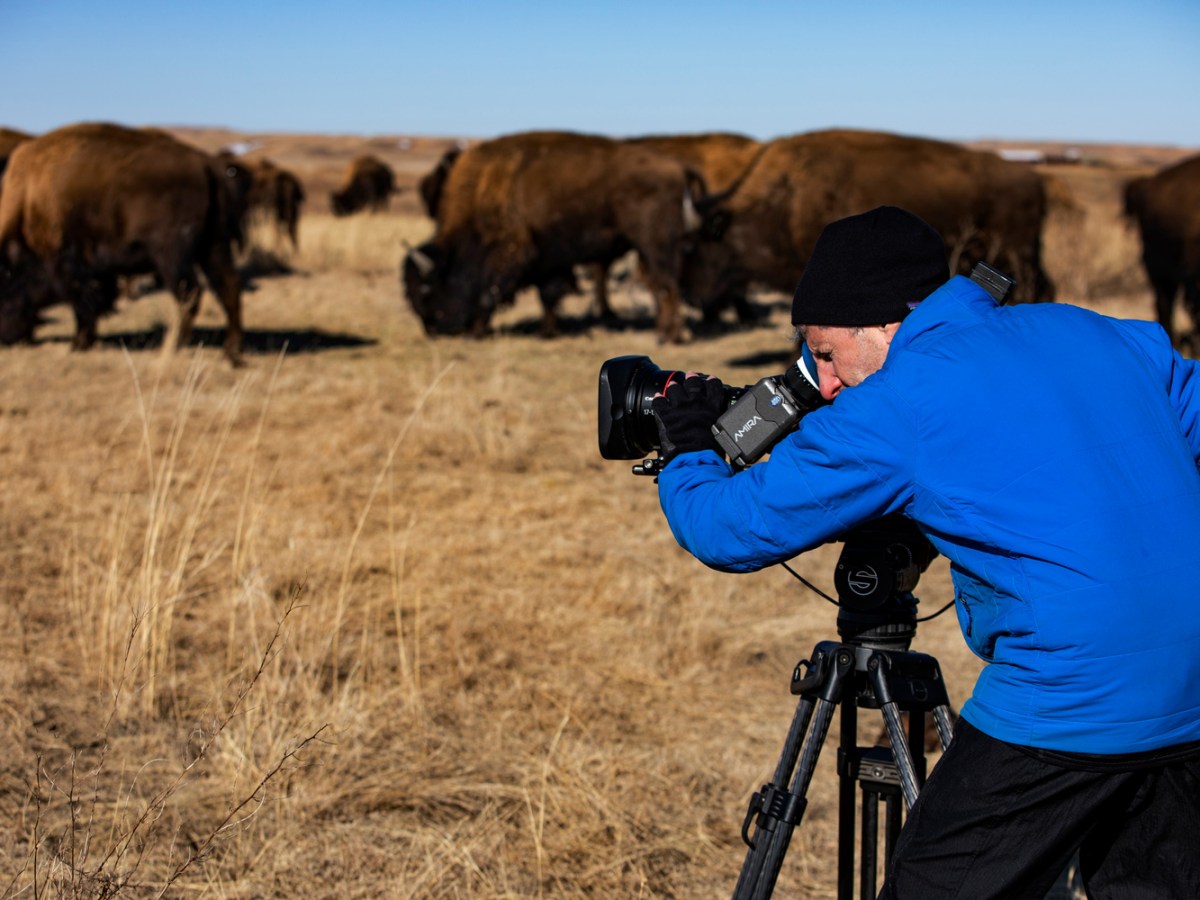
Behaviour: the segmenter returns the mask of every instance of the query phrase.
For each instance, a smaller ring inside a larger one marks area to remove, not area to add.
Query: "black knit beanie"
[[[793,296],[792,324],[850,326],[885,324],[901,321],[913,307],[949,279],[946,251],[940,235],[920,217],[897,207],[883,206],[861,214],[837,220],[824,227]]]

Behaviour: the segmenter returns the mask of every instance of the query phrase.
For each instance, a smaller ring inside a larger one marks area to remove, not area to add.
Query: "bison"
[[[762,145],[751,138],[739,134],[717,132],[679,135],[652,135],[630,138],[626,142],[672,157],[701,176],[709,190],[718,191],[728,188],[747,167]],[[452,148],[444,153],[435,167],[420,180],[419,190],[428,215],[437,221],[443,189],[452,167],[462,152],[460,148]],[[610,318],[614,315],[608,300],[607,286],[610,263],[602,262],[583,267],[593,284],[595,308],[602,317]],[[747,321],[754,317],[753,311],[742,296],[729,299],[737,309],[740,320]],[[557,282],[557,289],[563,294],[578,290],[574,275],[563,273]],[[704,311],[706,318],[715,318],[725,304],[711,304]]]
[[[346,168],[340,187],[331,194],[331,207],[335,216],[346,216],[362,210],[381,211],[387,208],[390,196],[396,189],[394,172],[388,165],[374,156],[364,155],[355,158]]]
[[[251,174],[251,185],[246,200],[248,211],[259,210],[272,218],[279,235],[287,234],[293,249],[298,249],[298,224],[305,193],[298,177],[288,170],[280,167],[268,159],[262,159],[247,164]]]
[[[821,230],[828,222],[881,205],[899,205],[920,215],[944,236],[952,271],[965,272],[979,259],[986,259],[1018,280],[1018,300],[1053,300],[1053,288],[1041,265],[1041,231],[1046,209],[1045,191],[1039,174],[993,155],[934,140],[865,131],[829,130],[776,139],[765,146],[720,204],[717,223],[686,257],[682,284],[686,299],[702,307],[744,294],[752,283],[787,292],[794,289]]]
[[[463,152],[448,172],[441,198],[435,238],[406,254],[402,271],[407,298],[429,334],[485,333],[494,309],[512,301],[518,288],[537,286],[544,309],[543,334],[556,332],[556,305],[563,295],[576,289],[573,266],[609,262],[634,249],[657,303],[657,329],[661,340],[681,340],[684,333],[677,282],[687,236],[702,224],[703,178],[673,160],[650,149],[602,137],[568,132],[526,132],[480,143]]]
[[[82,351],[95,343],[97,319],[114,308],[120,276],[152,273],[173,292],[181,307],[177,343],[187,342],[201,298],[197,267],[224,308],[228,324],[224,352],[237,365],[242,348],[241,283],[233,263],[233,246],[241,237],[236,201],[223,163],[158,131],[131,129],[101,122],[64,127],[22,144],[12,155],[0,201],[0,342],[31,340],[41,306],[59,302],[70,303],[77,321],[73,347]]]
[[[1200,156],[1193,156],[1162,170],[1153,176],[1135,179],[1125,186],[1125,214],[1138,224],[1142,243],[1142,261],[1154,293],[1158,321],[1174,342],[1174,303],[1181,284],[1184,292],[1184,307],[1195,322],[1200,322]]]

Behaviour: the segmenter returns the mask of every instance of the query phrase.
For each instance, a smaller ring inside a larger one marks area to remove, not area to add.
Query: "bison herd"
[[[1019,301],[1052,300],[1055,291],[1043,268],[1041,243],[1048,202],[1042,178],[1028,166],[935,140],[863,131],[825,130],[762,142],[725,133],[617,139],[567,132],[530,132],[509,135],[447,152],[417,188],[436,229],[431,239],[405,253],[401,268],[404,294],[428,334],[487,334],[493,314],[526,287],[536,288],[543,307],[543,334],[555,334],[560,300],[580,290],[579,272],[589,273],[601,314],[611,315],[606,290],[608,267],[632,250],[638,277],[654,300],[657,333],[664,342],[686,338],[684,304],[712,320],[730,308],[744,321],[756,316],[748,297],[755,287],[791,291],[824,223],[880,204],[902,205],[928,220],[943,235],[952,271],[963,272],[985,259],[1017,278]],[[225,353],[237,363],[242,344],[241,281],[234,263],[251,211],[262,210],[295,247],[305,190],[297,176],[265,160],[252,163],[230,153],[208,155],[159,130],[81,123],[36,137],[0,128],[0,343],[31,340],[45,306],[68,303],[76,316],[75,348],[84,350],[95,341],[97,319],[114,309],[122,276],[151,275],[180,303],[178,342],[187,340],[204,282],[223,306],[227,321]],[[1145,268],[1154,290],[1159,320],[1170,331],[1175,294],[1182,285],[1188,312],[1200,314],[1200,163],[1200,156],[1126,185],[1126,213],[1140,226]],[[329,202],[336,216],[384,208],[397,188],[392,169],[375,157],[361,156],[350,163]]]

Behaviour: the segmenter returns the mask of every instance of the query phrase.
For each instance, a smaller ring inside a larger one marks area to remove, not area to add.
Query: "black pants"
[[[1044,897],[1078,848],[1082,875],[1091,899],[1127,898],[1173,900],[1200,898],[1200,761],[1194,755],[1130,769],[1099,765],[1079,768],[994,739],[960,719],[952,743],[931,774],[899,836],[890,874],[879,897],[918,900]]]

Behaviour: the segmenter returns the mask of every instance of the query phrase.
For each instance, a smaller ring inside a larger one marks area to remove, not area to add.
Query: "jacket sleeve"
[[[1125,325],[1157,369],[1179,418],[1181,430],[1191,450],[1193,457],[1200,466],[1200,362],[1183,358],[1171,345],[1170,340],[1161,326],[1150,322],[1126,321]]]
[[[736,474],[714,451],[681,454],[659,474],[660,504],[678,543],[710,567],[728,571],[753,571],[784,560],[840,536],[858,525],[903,508],[911,498],[916,451],[916,428],[909,407],[879,373],[858,386],[842,393],[834,405],[812,412],[802,420],[798,429],[777,443],[768,459]]]

